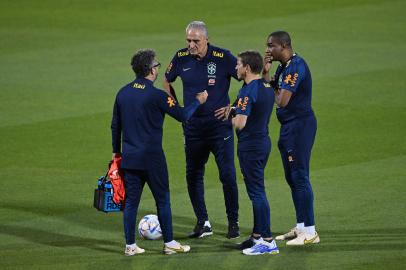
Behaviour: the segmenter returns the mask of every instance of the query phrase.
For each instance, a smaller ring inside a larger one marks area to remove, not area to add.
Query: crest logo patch
[[[214,75],[216,72],[216,64],[212,62],[209,62],[207,66],[207,71],[209,75]]]

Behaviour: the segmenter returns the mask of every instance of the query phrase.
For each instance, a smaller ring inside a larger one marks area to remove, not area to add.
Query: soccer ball
[[[159,239],[162,235],[162,233],[159,221],[157,216],[155,215],[150,214],[143,217],[140,221],[138,227],[139,234],[142,238],[150,240],[154,240]]]

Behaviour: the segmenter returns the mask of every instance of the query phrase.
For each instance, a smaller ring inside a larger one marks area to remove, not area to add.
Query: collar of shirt
[[[135,82],[148,85],[149,86],[153,86],[153,82],[148,79],[144,78],[139,78],[137,77],[134,82]]]
[[[192,57],[198,61],[201,61],[207,59],[212,55],[213,49],[212,45],[209,42],[208,45],[207,51],[205,56],[201,58],[196,57],[198,56]]]

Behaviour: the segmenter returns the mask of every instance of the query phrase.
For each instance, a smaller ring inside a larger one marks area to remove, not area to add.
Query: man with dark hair
[[[131,64],[137,79],[121,88],[116,97],[111,126],[112,134],[113,158],[122,154],[121,168],[124,175],[126,194],[124,213],[124,227],[126,244],[125,255],[130,256],[146,251],[135,244],[135,226],[137,211],[144,185],[147,183],[150,188],[156,203],[158,217],[161,227],[165,244],[163,250],[165,254],[189,252],[190,246],[182,245],[173,239],[172,222],[167,166],[162,146],[162,138],[164,115],[168,114],[177,120],[183,122],[189,119],[199,106],[207,100],[207,92],[196,93],[194,101],[185,108],[180,107],[174,99],[165,92],[154,87],[153,82],[157,79],[160,63],[156,60],[154,50],[139,50],[132,58]],[[123,145],[121,150],[122,141]]]
[[[239,54],[236,67],[238,78],[244,80],[245,84],[240,90],[237,99],[234,117],[231,122],[235,128],[238,139],[238,144],[237,151],[241,169],[248,194],[251,201],[253,209],[254,225],[250,237],[239,245],[245,255],[277,254],[279,251],[275,242],[272,237],[270,219],[270,209],[265,190],[264,177],[264,172],[271,149],[271,141],[269,137],[268,127],[274,103],[274,92],[270,84],[261,78],[261,74],[263,67],[263,59],[259,52],[253,51],[246,51]],[[227,107],[216,111],[216,116],[226,121],[229,117],[229,111]]]
[[[277,109],[276,111],[278,120],[281,124],[280,136],[278,144],[284,168],[286,180],[290,187],[295,208],[297,225],[289,232],[283,235],[277,236],[275,240],[289,240],[286,245],[302,245],[319,243],[320,239],[315,229],[313,202],[314,198],[309,176],[309,168],[311,152],[314,143],[317,127],[317,122],[311,105],[312,91],[312,80],[310,71],[305,61],[293,51],[289,34],[284,31],[279,31],[271,33],[268,37],[263,76],[269,81],[269,71],[272,61],[279,61],[280,64],[277,69],[272,83],[275,89]]]
[[[193,102],[193,97],[198,89],[207,89],[210,97],[204,105],[199,108],[194,116],[183,125],[185,140],[186,168],[186,176],[189,196],[197,219],[197,223],[193,231],[189,236],[199,238],[213,234],[209,220],[204,197],[204,172],[210,153],[214,155],[219,171],[219,177],[222,184],[228,223],[228,238],[239,238],[238,211],[238,190],[236,182],[234,159],[234,141],[231,123],[218,120],[213,114],[216,109],[226,106],[229,102],[228,94],[231,77],[237,78],[235,67],[237,59],[227,50],[211,45],[208,40],[208,31],[204,22],[194,21],[186,27],[186,39],[188,47],[180,50],[176,53],[168,67],[165,76],[164,87],[169,93],[172,89],[170,83],[175,81],[178,76],[182,79],[183,87],[183,99],[185,106]]]

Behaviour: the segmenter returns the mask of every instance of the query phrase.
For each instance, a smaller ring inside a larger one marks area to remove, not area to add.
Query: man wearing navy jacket
[[[139,50],[133,57],[131,63],[137,79],[121,88],[116,97],[111,125],[112,135],[113,157],[122,153],[122,161],[121,165],[124,175],[126,194],[124,213],[124,227],[126,244],[125,255],[130,256],[146,251],[135,244],[135,227],[137,211],[144,185],[147,183],[151,190],[156,203],[158,216],[163,234],[164,244],[163,252],[169,254],[189,252],[190,246],[180,244],[173,239],[172,220],[167,166],[162,144],[163,124],[165,113],[181,122],[188,120],[201,104],[205,102],[208,96],[207,91],[196,93],[194,100],[185,108],[180,107],[175,100],[164,91],[152,86],[157,77],[160,64],[156,59],[154,50]]]
[[[228,223],[228,238],[239,238],[238,213],[238,190],[236,182],[234,159],[234,141],[231,123],[219,120],[214,115],[214,111],[229,104],[229,98],[228,94],[231,77],[237,78],[235,67],[237,59],[227,50],[214,46],[208,42],[208,32],[205,23],[200,21],[193,21],[186,27],[186,35],[187,47],[178,51],[173,58],[166,71],[164,83],[164,87],[169,93],[171,88],[170,84],[180,77],[183,85],[183,101],[186,106],[193,102],[195,94],[202,89],[207,89],[210,96],[205,104],[199,107],[193,117],[183,125],[185,140],[186,170],[186,176],[189,196],[197,219],[197,223],[193,231],[189,236],[199,238],[213,234],[206,207],[204,195],[204,170],[211,152],[214,156],[219,172],[219,177],[222,184]]]
[[[311,152],[315,139],[317,127],[317,121],[311,105],[312,97],[312,79],[310,71],[304,59],[293,51],[290,35],[284,31],[277,31],[272,33],[268,36],[265,63],[266,63],[263,74],[265,79],[270,80],[275,89],[275,99],[277,107],[276,112],[277,117],[281,125],[278,145],[284,168],[286,181],[290,187],[296,213],[296,226],[284,235],[277,236],[275,240],[288,240],[286,244],[290,246],[298,246],[312,244],[316,244],[320,242],[320,238],[316,231],[313,206],[314,195],[310,181],[310,176],[309,169]],[[279,61],[280,63],[272,81],[269,77],[269,71],[272,61]]]

